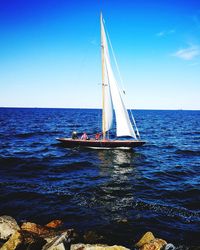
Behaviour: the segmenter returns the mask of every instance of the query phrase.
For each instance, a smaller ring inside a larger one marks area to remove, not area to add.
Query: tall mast
[[[105,68],[104,51],[103,34],[103,30],[102,25],[103,27],[103,23],[102,12],[100,15],[101,32],[101,51],[102,67],[102,128],[103,138],[104,140],[106,136],[105,119],[105,71],[104,73]]]

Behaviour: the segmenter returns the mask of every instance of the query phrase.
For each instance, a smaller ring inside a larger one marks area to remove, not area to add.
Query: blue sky
[[[173,0],[164,1],[154,0],[123,0],[118,1],[110,0],[71,1],[63,0],[0,0],[0,107],[77,107],[96,108],[101,107],[101,67],[99,14],[102,9],[108,32],[112,42],[126,90],[127,96],[126,100],[128,107],[139,109],[200,109],[200,2],[192,0],[183,1]]]

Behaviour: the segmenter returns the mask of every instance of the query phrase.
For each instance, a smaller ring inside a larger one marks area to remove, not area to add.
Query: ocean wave
[[[200,151],[188,150],[176,150],[175,153],[178,154],[186,155],[193,156],[200,156]]]
[[[83,161],[81,162],[75,162],[67,164],[63,164],[60,166],[51,167],[50,171],[53,173],[62,173],[68,171],[66,172],[73,171],[77,171],[93,168],[94,166],[91,162],[87,161]]]
[[[0,165],[2,170],[3,168],[7,169],[7,167],[13,166],[17,166],[23,163],[23,159],[15,157],[0,157]]]
[[[195,212],[182,207],[175,207],[164,205],[163,205],[156,203],[152,203],[145,201],[137,201],[135,204],[135,208],[139,208],[139,210],[151,210],[165,215],[166,216],[171,217],[175,217],[180,218],[187,222],[200,222],[200,212]]]
[[[21,133],[15,134],[15,137],[18,138],[29,138],[35,136],[45,135],[48,136],[57,135],[62,133],[62,131],[37,131],[35,132],[31,132]]]

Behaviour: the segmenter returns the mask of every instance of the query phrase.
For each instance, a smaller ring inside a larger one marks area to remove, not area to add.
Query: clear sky
[[[200,109],[200,1],[196,0],[96,0],[0,0],[0,107],[75,107],[97,108],[101,106],[101,64],[99,15],[102,10],[124,83],[127,95],[127,103],[130,108],[143,109]]]

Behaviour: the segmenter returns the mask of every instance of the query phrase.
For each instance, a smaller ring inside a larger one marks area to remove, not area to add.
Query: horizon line
[[[19,108],[24,109],[22,108],[27,109],[86,109],[90,110],[88,109],[96,110],[100,110],[103,108],[96,108],[80,107],[36,107],[32,106],[28,107],[20,106],[0,106],[0,109],[6,108],[10,109],[8,108],[17,108],[15,109]],[[150,110],[167,111],[200,111],[200,109],[185,109],[179,108],[181,109],[173,108],[159,108],[161,109],[157,108],[127,108],[127,110]]]

